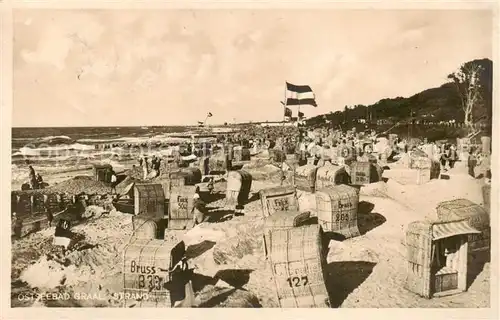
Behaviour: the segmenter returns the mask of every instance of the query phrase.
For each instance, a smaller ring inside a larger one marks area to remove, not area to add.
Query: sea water
[[[81,169],[89,166],[93,163],[107,163],[120,167],[119,163],[137,159],[140,154],[148,154],[167,155],[171,153],[175,146],[164,146],[152,150],[148,147],[120,147],[116,144],[141,144],[153,141],[162,143],[172,141],[169,135],[175,133],[180,133],[188,131],[188,127],[64,127],[60,128],[12,128],[11,160],[12,181],[25,181],[28,176],[27,165],[32,165],[36,171],[47,174]],[[102,147],[107,144],[107,148]]]

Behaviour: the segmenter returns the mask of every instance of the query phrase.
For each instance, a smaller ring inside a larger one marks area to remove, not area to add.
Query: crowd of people
[[[368,158],[374,155],[379,157],[384,154],[389,158],[398,154],[406,154],[410,152],[419,152],[440,163],[443,172],[453,168],[457,161],[466,161],[470,175],[474,177],[474,168],[482,164],[489,168],[490,156],[480,148],[471,147],[466,154],[456,144],[442,141],[435,141],[431,142],[426,139],[403,139],[394,134],[378,133],[374,130],[368,130],[357,132],[355,128],[343,132],[330,128],[325,128],[309,131],[303,127],[287,126],[278,126],[270,127],[250,125],[237,132],[216,136],[217,144],[210,144],[206,145],[191,143],[186,143],[184,154],[197,155],[202,148],[209,148],[211,155],[218,147],[231,145],[250,149],[253,155],[264,149],[280,150],[285,154],[299,153],[307,158],[316,157],[315,163],[332,149],[341,150],[354,150],[352,155],[337,153],[347,161],[357,160],[361,157]],[[142,154],[138,160],[138,164],[142,171],[144,180],[160,176],[163,158],[157,155]],[[36,173],[33,167],[29,164],[29,180],[26,187],[34,190],[45,187],[41,174]],[[486,170],[486,178],[491,179],[491,170]],[[116,174],[113,183],[116,187]],[[390,152],[386,152],[389,147]]]
[[[149,176],[150,178],[150,173],[154,173],[152,175],[153,178],[159,176],[160,174],[161,163],[162,159],[156,155],[152,155],[150,160],[147,155],[142,155],[138,160],[139,167],[141,167],[143,171],[143,176],[146,180]]]
[[[307,131],[303,128],[285,126],[281,127],[262,127],[256,126],[251,129],[246,129],[239,133],[223,137],[218,140],[257,150],[263,147],[265,148],[282,150],[286,153],[300,153],[308,157],[316,157],[315,164],[325,154],[325,150],[334,148],[344,150],[350,149],[354,150],[354,157],[350,160],[354,160],[360,157],[369,157],[386,153],[388,158],[399,154],[418,153],[440,163],[441,171],[445,172],[454,168],[457,161],[463,161],[467,163],[469,174],[475,177],[474,169],[482,164],[486,169],[485,177],[491,180],[490,157],[490,152],[473,146],[465,150],[462,146],[446,141],[429,141],[425,139],[404,139],[394,134],[378,133],[374,130],[366,130],[358,133],[355,128],[344,132],[328,128],[313,131]],[[349,159],[348,155],[339,154],[345,159]],[[388,147],[390,151],[386,152]]]

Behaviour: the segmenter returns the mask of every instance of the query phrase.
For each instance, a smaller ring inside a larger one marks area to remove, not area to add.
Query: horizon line
[[[281,120],[279,121],[251,121],[231,123],[228,122],[227,125],[221,124],[213,124],[200,127],[201,126],[185,124],[181,125],[90,125],[68,126],[11,126],[11,129],[16,129],[47,128],[107,128],[114,127],[118,128],[137,127],[189,127],[204,128],[208,128],[212,126],[225,126],[245,124],[249,124],[272,123],[289,123],[286,121]]]

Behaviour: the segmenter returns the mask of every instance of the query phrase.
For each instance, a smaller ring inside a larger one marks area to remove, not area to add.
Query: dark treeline
[[[430,125],[437,125],[434,131],[453,133],[457,135],[461,130],[458,125],[464,121],[464,113],[461,106],[460,96],[454,83],[446,83],[439,87],[428,89],[407,98],[400,97],[383,99],[371,105],[363,105],[345,106],[343,110],[321,115],[311,118],[306,121],[308,127],[327,127],[348,129],[354,127],[380,128],[384,127],[389,128],[397,123],[401,124],[390,131],[402,131],[394,133],[409,133],[413,135],[425,135]],[[465,64],[479,64],[484,69],[480,76],[482,103],[476,106],[473,111],[474,122],[487,131],[491,127],[492,119],[492,61],[488,59],[469,61]],[[453,121],[457,124],[450,128],[436,128],[443,127],[443,122]]]

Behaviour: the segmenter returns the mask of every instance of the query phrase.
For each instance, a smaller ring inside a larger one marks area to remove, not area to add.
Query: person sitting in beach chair
[[[43,179],[41,175],[38,172],[36,175],[36,179],[38,187],[41,189],[45,188],[44,187]]]
[[[193,227],[205,221],[205,217],[207,216],[208,212],[207,208],[206,207],[206,203],[201,199],[200,194],[200,190],[198,186],[193,197],[193,206],[192,210],[193,218]]]
[[[451,169],[453,165],[453,161],[452,157],[451,150],[448,145],[445,145],[443,153],[441,155],[440,160],[443,171],[447,172],[446,171],[448,170],[446,166],[448,163],[448,168],[450,168]]]

